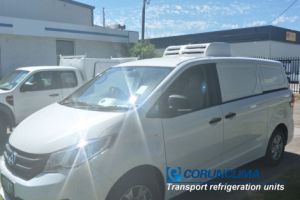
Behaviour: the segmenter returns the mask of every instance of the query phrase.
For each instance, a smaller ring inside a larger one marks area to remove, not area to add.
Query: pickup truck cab
[[[111,66],[138,59],[134,57],[124,58],[88,58],[84,56],[60,56],[60,66],[35,66],[19,68],[7,76],[0,80],[0,136],[7,136],[7,128],[11,129],[31,114],[40,109],[50,104],[61,100],[82,85],[93,78],[98,74],[102,72]]]
[[[169,199],[183,191],[168,190],[168,183],[177,182],[184,184],[196,180],[202,182],[212,177],[192,179],[190,170],[197,169],[218,170],[234,169],[263,156],[269,165],[278,165],[284,154],[285,145],[293,139],[293,107],[294,99],[281,63],[269,60],[235,57],[230,57],[230,45],[225,43],[201,44],[169,47],[162,58],[156,58],[124,63],[108,69],[63,100],[48,106],[28,117],[17,126],[5,147],[4,158],[1,163],[1,180],[6,200],[12,199],[33,200],[84,200],[158,200]]]
[[[77,68],[65,66],[35,66],[33,67],[27,67],[19,68],[11,73],[11,74],[3,78],[0,82],[0,130],[2,135],[5,134],[7,128],[13,127],[25,118],[34,112],[54,102],[61,100],[72,92],[84,83],[80,72]]]

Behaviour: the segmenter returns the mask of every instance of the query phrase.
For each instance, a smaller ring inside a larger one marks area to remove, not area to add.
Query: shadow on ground
[[[294,169],[300,169],[300,155],[290,152],[286,152],[280,165],[276,167],[269,167],[264,164],[264,162],[260,159],[243,166],[240,168],[247,169],[259,169],[261,177],[260,181],[265,182],[280,181],[279,177],[284,174]],[[230,193],[223,191],[196,191],[192,192],[186,192],[181,195],[171,200],[193,200],[197,199],[210,200],[241,200],[245,198],[250,196],[254,192],[244,191],[235,191]]]

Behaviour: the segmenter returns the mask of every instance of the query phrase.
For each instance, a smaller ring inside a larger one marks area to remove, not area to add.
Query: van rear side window
[[[226,102],[245,97],[251,96],[262,93],[261,87],[259,82],[257,66],[255,64],[239,63],[219,63],[218,66],[218,73],[220,78],[220,82],[222,97],[223,102]]]
[[[284,74],[283,71],[283,69],[281,69],[281,66],[262,65],[261,65],[260,67],[261,71],[261,75],[263,91],[268,91],[285,88],[287,87],[286,81],[287,79]]]

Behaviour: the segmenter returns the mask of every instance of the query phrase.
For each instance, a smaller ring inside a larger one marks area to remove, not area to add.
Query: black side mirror
[[[34,90],[34,84],[27,82],[23,84],[20,89],[21,92],[32,91]]]
[[[174,111],[179,112],[187,112],[191,111],[191,110],[188,100],[185,96],[181,95],[180,95],[172,94],[174,95],[170,95],[168,99],[169,107],[171,109]]]

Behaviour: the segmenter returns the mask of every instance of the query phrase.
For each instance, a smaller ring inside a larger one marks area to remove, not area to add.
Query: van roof
[[[119,65],[116,66],[119,67],[138,66],[167,67],[176,67],[182,63],[190,61],[207,61],[212,60],[210,61],[226,60],[245,61],[249,61],[266,63],[280,64],[280,62],[271,60],[255,58],[241,57],[208,57],[188,56],[183,56],[179,55],[181,56],[169,56],[157,58],[147,59],[129,62],[123,63]]]
[[[70,69],[74,70],[76,68],[69,66],[29,66],[27,67],[23,67],[16,69],[19,70],[23,70],[32,72],[33,71],[48,70],[64,70],[68,69],[72,70]]]

